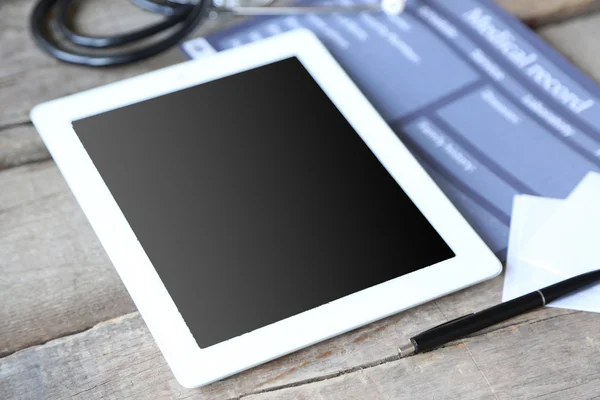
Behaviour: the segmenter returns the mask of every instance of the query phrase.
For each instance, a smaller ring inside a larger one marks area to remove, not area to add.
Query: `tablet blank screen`
[[[74,129],[158,273],[200,347],[207,347],[389,280],[455,256],[452,251],[414,205],[296,58],[292,58],[73,122]]]

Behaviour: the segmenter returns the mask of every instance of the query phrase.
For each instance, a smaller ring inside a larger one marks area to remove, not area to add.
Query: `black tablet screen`
[[[73,122],[74,129],[164,283],[200,347],[207,347],[455,256],[297,59],[292,58]]]

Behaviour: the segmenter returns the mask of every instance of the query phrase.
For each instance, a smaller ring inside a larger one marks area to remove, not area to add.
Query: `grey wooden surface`
[[[138,65],[111,69],[94,70],[62,65],[40,53],[27,35],[26,19],[33,4],[31,0],[3,0],[0,4],[0,399],[214,399],[241,398],[266,399],[349,399],[436,398],[501,399],[524,398],[573,399],[600,398],[600,315],[547,308],[496,326],[433,352],[398,361],[394,347],[424,328],[500,301],[502,277],[397,315],[266,364],[201,389],[187,390],[178,386],[99,243],[28,118],[30,108],[40,102],[182,61],[178,49]],[[501,5],[538,28],[542,35],[595,79],[600,79],[600,16],[592,13],[600,2],[593,0],[500,0]],[[126,0],[106,0],[89,4],[83,20],[96,31],[120,31],[132,24],[142,24],[152,17],[131,7]],[[213,23],[197,34],[219,27]]]

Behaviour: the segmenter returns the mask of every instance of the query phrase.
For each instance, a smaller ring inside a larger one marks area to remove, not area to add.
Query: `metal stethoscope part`
[[[213,4],[216,12],[230,12],[236,15],[251,16],[270,15],[285,15],[334,13],[347,12],[376,11],[382,11],[390,15],[399,15],[404,9],[406,4],[406,0],[382,0],[378,3],[370,3],[358,4],[347,2],[349,4],[337,4],[314,6],[272,6],[275,0],[263,0],[253,1],[251,5],[245,5],[238,1],[217,0],[213,0]]]

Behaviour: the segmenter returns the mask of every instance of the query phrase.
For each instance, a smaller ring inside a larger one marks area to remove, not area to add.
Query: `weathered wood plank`
[[[494,394],[464,348],[443,348],[436,352],[409,359],[397,360],[366,369],[362,369],[330,379],[295,387],[244,397],[249,400],[265,400],[269,399],[288,400],[337,399],[448,399],[495,399]]]
[[[535,318],[522,325],[511,326],[488,335],[474,337],[467,342],[473,358],[500,399],[529,398],[558,399],[597,399],[600,394],[600,365],[598,361],[600,354],[600,315],[592,313],[569,312],[571,313],[539,322]]]
[[[598,82],[600,82],[600,14],[592,14],[560,23],[548,25],[539,31],[540,35],[576,65],[592,77]]]
[[[30,123],[26,123],[10,127],[4,129],[0,128],[0,170],[32,162],[41,161],[51,157],[35,128]]]
[[[549,22],[561,20],[576,16],[600,8],[600,1],[596,0],[531,0],[527,1],[521,0],[494,0],[501,6],[531,26],[539,26]]]
[[[471,374],[473,367],[489,385],[489,397],[497,399],[597,399],[600,392],[600,364],[597,360],[600,355],[600,315],[577,312],[551,319],[532,321],[463,340],[461,345],[411,357],[414,367],[407,369],[398,361],[321,382],[248,397],[253,400],[335,398],[343,399],[354,398],[476,398],[483,397],[477,385],[479,380]],[[432,367],[432,375],[420,386],[411,386],[415,374],[428,374],[425,365]],[[472,359],[472,364],[459,362],[460,350],[465,350]],[[436,381],[448,378],[452,378],[438,387]],[[456,357],[446,366],[446,357]],[[461,380],[466,373],[466,380]]]
[[[367,369],[396,360],[395,349],[391,342],[397,342],[396,335],[388,335],[373,341],[369,336],[377,336],[385,325],[376,324],[360,332],[353,332],[201,389],[185,390],[176,383],[138,314],[133,314],[100,325],[84,333],[56,340],[42,346],[27,349],[0,360],[0,392],[18,399],[61,398],[87,399],[106,398],[133,399],[165,398],[218,399],[239,397],[249,393],[275,389],[284,385],[332,376],[354,370]],[[419,387],[419,394],[426,395],[447,385],[447,392],[457,394],[463,389],[449,384],[456,379],[468,387],[475,399],[489,394],[489,390],[465,351],[458,346],[418,359],[406,360],[386,366],[384,370],[394,369],[397,377],[401,377],[408,391],[412,386]],[[400,321],[411,327],[421,319],[418,311],[429,313],[428,305],[403,315]],[[436,370],[446,372],[441,380],[430,380]],[[366,362],[376,353],[381,352],[380,346],[386,351],[375,358],[375,362]]]
[[[50,161],[11,169],[0,173],[0,260],[0,356],[31,345],[42,343],[57,337],[86,329],[101,321],[131,312],[135,309],[119,278],[55,165]]]
[[[327,380],[291,388],[245,397],[244,399],[262,400],[273,399],[287,400],[338,399],[407,399],[495,399],[494,395],[464,349],[441,349],[435,354],[429,354],[414,359],[400,360],[387,363],[371,368],[360,370]]]
[[[506,325],[484,334],[471,337],[432,352],[401,360],[396,360],[394,346],[409,336],[408,331],[423,329],[422,316],[435,315],[434,304],[429,304],[398,315],[365,328],[327,341],[200,389],[186,390],[177,384],[137,313],[103,323],[85,332],[53,341],[44,345],[26,349],[0,360],[0,392],[17,399],[57,398],[92,399],[108,398],[131,399],[167,399],[171,398],[204,399],[237,398],[258,392],[256,399],[319,398],[347,399],[352,398],[390,398],[488,398],[507,399],[539,396],[543,398],[592,398],[600,389],[600,366],[596,361],[600,348],[600,315],[576,312],[547,316],[556,310],[542,310],[534,314],[535,318]]]

